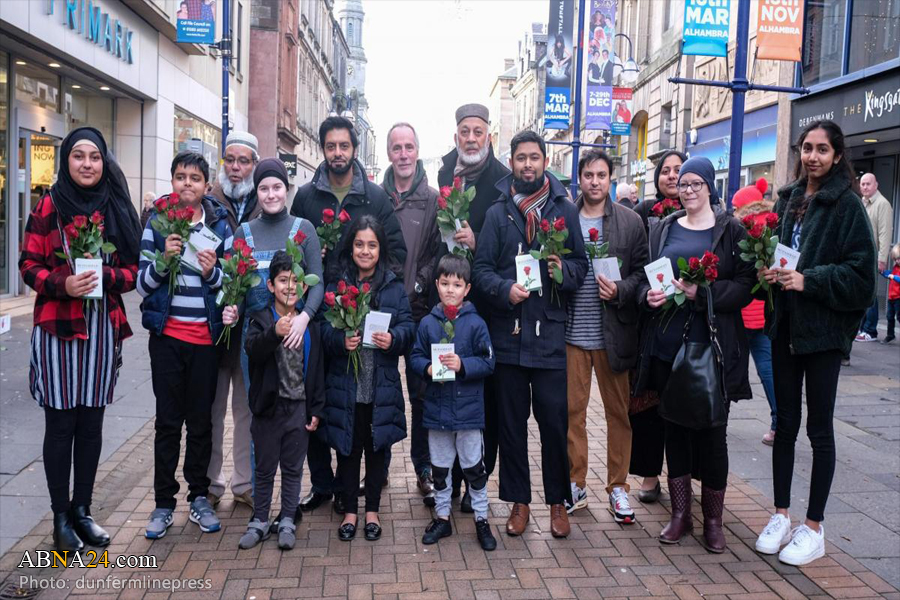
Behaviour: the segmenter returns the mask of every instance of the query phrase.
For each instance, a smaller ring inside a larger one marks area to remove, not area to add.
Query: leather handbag
[[[718,338],[716,321],[713,313],[711,289],[706,291],[707,304],[706,319],[709,330],[709,342],[695,342],[687,340],[694,314],[692,310],[684,327],[682,345],[675,357],[670,376],[660,398],[659,415],[666,420],[689,429],[698,430],[721,426],[727,424],[729,404],[725,390],[724,371],[724,358]]]

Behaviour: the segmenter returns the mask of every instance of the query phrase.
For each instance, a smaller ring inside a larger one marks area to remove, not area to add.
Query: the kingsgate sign
[[[886,113],[892,113],[895,108],[900,109],[900,86],[894,90],[885,92],[879,95],[873,90],[867,90],[865,96],[864,122],[868,122],[870,118],[880,118]]]

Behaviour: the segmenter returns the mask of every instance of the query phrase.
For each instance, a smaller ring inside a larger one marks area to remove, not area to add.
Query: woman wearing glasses
[[[740,259],[739,241],[747,236],[744,227],[730,215],[713,210],[710,200],[719,203],[714,184],[715,170],[708,158],[691,158],[681,166],[677,187],[684,209],[665,218],[650,234],[650,259],[668,258],[677,279],[679,272],[678,258],[702,257],[708,250],[719,258],[713,282],[708,289],[676,279],[666,283],[685,293],[686,301],[679,307],[662,291],[654,291],[646,280],[638,291],[641,306],[650,313],[643,331],[635,394],[653,390],[659,393],[665,406],[669,397],[666,388],[676,357],[684,342],[710,343],[710,332],[707,322],[707,294],[711,294],[714,319],[718,328],[717,337],[724,354],[724,395],[726,402],[752,398],[748,377],[748,341],[742,325],[740,310],[751,301],[751,289],[757,280],[753,265]],[[692,530],[691,507],[691,472],[698,472],[702,481],[703,545],[711,552],[722,553],[725,549],[722,517],[728,469],[726,425],[707,427],[700,422],[679,424],[666,420],[665,427],[668,486],[672,507],[671,519],[660,535],[660,542],[676,544]]]

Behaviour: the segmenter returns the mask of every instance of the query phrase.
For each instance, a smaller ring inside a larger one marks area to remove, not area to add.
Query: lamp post
[[[614,68],[613,77],[621,76],[623,81],[627,83],[633,83],[637,78],[639,74],[639,67],[634,59],[633,50],[633,43],[629,36],[622,33],[618,33],[613,37],[623,37],[628,43],[628,58],[623,65],[620,56],[616,54],[613,61]]]

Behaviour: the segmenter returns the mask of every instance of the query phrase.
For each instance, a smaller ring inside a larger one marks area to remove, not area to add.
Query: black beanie
[[[279,179],[284,183],[286,187],[289,187],[288,175],[285,166],[281,160],[274,158],[267,158],[260,161],[257,165],[254,172],[254,188],[257,188],[262,180],[268,177],[275,177]]]

